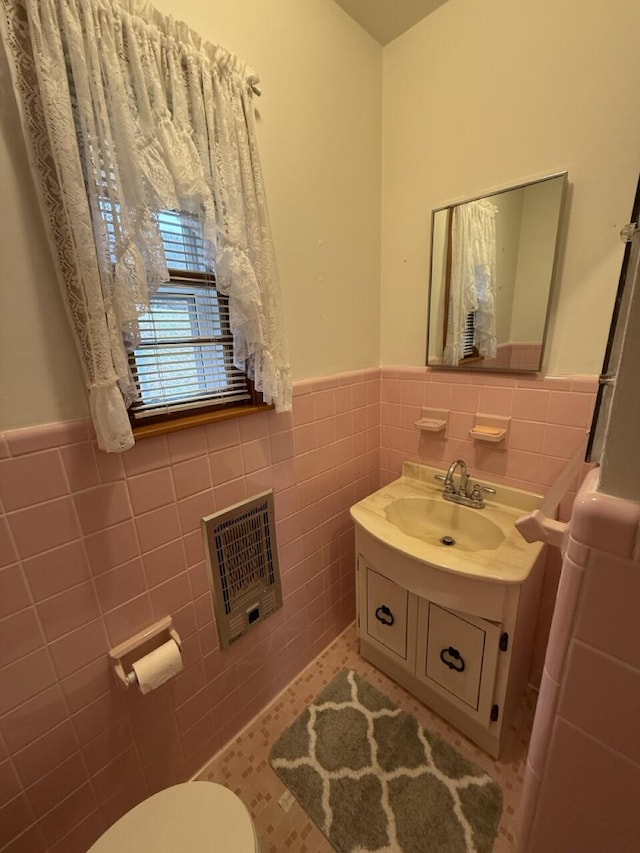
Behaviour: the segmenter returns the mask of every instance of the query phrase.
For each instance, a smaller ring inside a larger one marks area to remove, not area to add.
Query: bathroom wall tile
[[[539,697],[536,706],[536,714],[528,752],[527,761],[538,778],[542,778],[551,737],[560,694],[560,684],[553,679],[548,673],[544,672],[541,680]]]
[[[296,427],[293,433],[294,445],[296,454],[306,453],[312,451],[317,447],[316,432],[316,423],[312,423]]]
[[[167,437],[170,457],[173,464],[177,464],[188,459],[205,455],[207,451],[207,443],[204,427],[198,427],[170,433]]]
[[[162,468],[143,474],[128,478],[127,483],[132,509],[135,516],[142,514],[174,502],[175,496],[170,468]]]
[[[640,715],[640,671],[632,668],[577,641],[572,641],[558,713],[566,720],[640,766],[640,733],[637,726]]]
[[[513,420],[510,425],[509,436],[509,448],[513,450],[519,450],[537,453],[542,451],[545,435],[546,426],[539,422],[519,420]]]
[[[315,419],[315,407],[312,395],[294,396],[293,414],[294,424],[296,427],[304,424],[312,423]]]
[[[35,651],[44,645],[44,639],[35,608],[29,607],[0,620],[0,668],[21,658],[30,653]]]
[[[50,848],[50,853],[85,853],[89,846],[95,842],[106,829],[108,825],[100,811],[94,811],[81,821],[67,834],[57,843]]]
[[[549,409],[550,392],[543,390],[536,390],[528,388],[517,388],[513,392],[511,416],[522,420],[541,422],[547,422]]]
[[[102,730],[96,737],[82,744],[82,753],[90,774],[95,774],[110,763],[115,757],[123,752],[134,743],[130,725],[128,717],[124,717]]]
[[[89,488],[98,485],[100,481],[94,453],[94,448],[92,442],[86,442],[62,447],[59,452],[61,457],[69,486],[72,491],[76,491]]]
[[[103,655],[77,670],[60,682],[70,714],[75,714],[113,688],[114,684],[114,674],[107,656]]]
[[[106,653],[108,646],[103,623],[101,619],[97,619],[65,635],[60,639],[50,643],[49,648],[56,670],[60,679],[64,678],[101,655]]]
[[[557,609],[558,615],[551,626],[545,662],[545,668],[555,681],[560,682],[564,668],[575,615],[578,608],[584,576],[584,570],[565,556],[558,589],[557,602]]]
[[[101,450],[94,445],[94,452],[99,475],[101,483],[105,484],[124,479],[126,475],[123,459],[123,454],[113,453],[107,453]]]
[[[248,442],[242,445],[243,468],[246,475],[265,468],[270,465],[269,446],[269,442],[266,437],[255,441]]]
[[[57,805],[54,809],[41,818],[39,825],[48,843],[53,845],[69,833],[90,813],[97,809],[97,804],[91,783],[85,783]]]
[[[177,499],[180,500],[196,493],[210,489],[212,484],[208,457],[203,456],[191,459],[174,465],[172,470],[175,489]]]
[[[180,539],[176,539],[144,554],[143,559],[145,574],[149,587],[155,586],[173,577],[186,569],[186,563],[183,545]]]
[[[408,404],[421,405],[422,395],[422,390],[419,383],[402,383],[401,402]],[[354,410],[364,407],[368,404],[368,394],[366,384],[357,383],[352,386],[352,405]],[[418,403],[413,403],[415,394],[418,398]]]
[[[20,556],[26,558],[79,538],[80,534],[72,499],[65,497],[14,512],[7,516],[10,528]]]
[[[18,509],[68,494],[68,486],[59,452],[56,449],[39,453],[26,455],[0,461],[0,497],[6,511]]]
[[[148,588],[141,558],[136,558],[110,571],[97,576],[94,581],[101,612],[105,613],[123,604],[144,592]]]
[[[35,453],[55,447],[87,441],[91,438],[89,425],[87,421],[66,421],[57,423],[47,424],[9,431],[5,433],[5,438],[8,444],[12,457]]]
[[[12,761],[7,760],[0,762],[0,807],[4,806],[7,802],[21,793],[21,784],[16,774]]]
[[[635,668],[640,670],[640,646],[637,641],[638,628],[635,620],[621,620],[619,614],[623,612],[629,601],[636,601],[640,591],[640,575],[637,562],[614,557],[603,552],[592,552],[589,561],[589,568],[584,577],[584,585],[580,609],[576,616],[575,637],[601,651]]]
[[[576,498],[572,523],[572,536],[584,544],[622,558],[631,558],[635,548],[637,532],[640,527],[640,505],[631,501],[627,501],[602,493],[587,491]]]
[[[201,530],[196,530],[188,534],[185,534],[182,539],[187,566],[193,566],[204,561],[204,545]],[[215,500],[216,506],[225,506],[226,504],[221,504],[219,500],[219,492],[216,490]],[[244,491],[241,496],[244,497]],[[231,501],[232,504],[237,501]]]
[[[83,534],[89,534],[97,532],[131,518],[132,514],[126,487],[123,481],[106,484],[74,494],[74,500]]]
[[[640,790],[640,768],[560,719],[556,725],[555,745],[548,758],[545,784],[541,787],[537,813],[544,816],[544,820],[535,819],[529,841],[531,849],[549,851],[604,851],[615,850],[621,853],[632,853],[633,849],[623,839],[638,839],[640,832],[640,811],[629,807],[629,792]],[[589,814],[589,820],[584,819],[584,814]]]
[[[242,460],[242,452],[240,446],[236,446],[211,453],[210,460],[212,479],[215,486],[219,485],[242,476],[244,472]]]
[[[0,716],[19,704],[24,702],[53,684],[56,677],[46,648],[42,648],[30,655],[0,669]]]
[[[587,428],[591,422],[594,405],[594,398],[587,394],[576,394],[568,392],[551,392],[549,405],[548,420],[553,424]]]
[[[194,495],[184,499],[179,503],[178,508],[180,527],[182,535],[196,531],[200,529],[202,518],[211,514],[217,509],[214,499],[214,493],[208,490],[207,491]]]
[[[53,727],[67,719],[68,712],[60,686],[56,684],[41,692],[31,699],[10,711],[0,721],[0,729],[5,740],[12,753],[17,751],[31,743],[46,733]]]
[[[137,441],[134,446],[123,455],[124,468],[127,476],[134,476],[149,471],[168,466],[170,462],[167,438],[165,435]]]
[[[159,619],[168,614],[172,613],[191,601],[191,592],[188,580],[188,576],[185,572],[170,580],[152,589],[149,594],[155,619]]]
[[[212,453],[219,450],[239,444],[239,429],[237,420],[225,420],[210,424],[205,427],[205,434],[208,451]]]
[[[512,406],[514,398],[514,391],[509,388],[486,386],[481,386],[481,393],[479,407],[479,411],[483,413],[502,416],[510,416],[512,413]]]
[[[99,803],[104,804],[121,788],[138,775],[142,776],[140,764],[135,746],[132,745],[107,765],[92,776],[92,783]]]
[[[83,625],[96,619],[99,615],[99,608],[92,582],[86,582],[65,591],[38,603],[37,607],[38,615],[47,639],[50,642]]]
[[[104,619],[110,646],[118,645],[154,622],[149,596],[145,593],[116,608],[105,615]]]
[[[18,558],[13,542],[6,517],[0,515],[0,567],[6,566],[12,563],[17,562]]]
[[[453,385],[450,390],[450,399],[447,407],[456,412],[476,413],[480,410],[485,412],[485,409],[479,409],[480,401],[481,387],[476,385]],[[432,399],[431,389],[429,389],[429,398]],[[438,388],[441,386],[433,386]]]
[[[151,794],[142,770],[138,770],[135,774],[127,777],[123,785],[107,800],[101,804],[100,812],[104,818],[106,825],[110,826],[126,813],[148,797]]]
[[[24,560],[23,565],[25,574],[34,600],[39,601],[61,592],[69,588],[88,580],[91,575],[82,541],[79,540],[45,552],[35,557]]]
[[[23,572],[19,564],[13,564],[0,569],[0,618],[6,617],[19,610],[21,610],[31,604],[31,597],[28,590]]]
[[[68,719],[62,723],[49,729],[47,733],[40,738],[14,754],[13,759],[17,772],[24,786],[28,786],[35,783],[53,770],[78,750],[78,743],[71,723]]]
[[[84,545],[86,549],[93,575],[102,573],[131,560],[140,553],[135,525],[133,521],[128,521],[109,528],[96,534],[84,537]]]
[[[597,376],[576,376],[571,378],[571,391],[577,393],[583,393],[590,394],[595,400],[599,385]]]
[[[249,496],[245,478],[240,478],[215,487],[214,492],[214,504],[216,509],[224,509],[243,500]],[[206,515],[211,514],[207,511]],[[197,532],[201,536],[200,531]]]
[[[181,781],[192,764],[194,770],[252,714],[354,616],[353,536],[347,507],[399,471],[402,460],[426,452],[442,466],[460,453],[482,477],[510,478],[528,486],[551,476],[562,457],[539,445],[544,422],[539,403],[570,389],[570,382],[539,384],[490,375],[480,386],[470,373],[453,376],[425,370],[396,368],[382,373],[376,369],[297,383],[293,414],[268,413],[239,421],[226,421],[167,437],[139,441],[132,450],[118,457],[97,452],[84,426],[77,443],[52,452],[59,439],[39,437],[36,452],[58,453],[78,505],[84,537],[72,522],[70,538],[48,540],[23,553],[28,587],[22,578],[6,527],[0,518],[0,557],[10,571],[0,574],[0,584],[13,591],[9,614],[31,611],[30,589],[44,613],[47,632],[57,635],[56,607],[95,587],[100,611],[89,605],[89,622],[52,641],[49,648],[74,725],[62,722],[49,731],[15,752],[17,773],[30,786],[39,785],[43,774],[60,771],[60,794],[75,793],[85,782],[75,778],[79,736],[87,768],[103,780],[136,749],[142,769],[132,764],[130,783],[98,784],[102,811],[88,805],[89,814],[50,847],[68,853],[90,835],[83,827],[114,818],[146,791]],[[221,655],[214,623],[200,528],[200,517],[269,487],[274,487],[285,608],[242,641]],[[165,687],[145,697],[116,689],[105,650],[169,611],[183,639],[185,671]],[[465,433],[475,410],[468,402],[484,392],[486,400],[504,401],[513,393],[515,447],[501,454],[474,446]],[[424,445],[412,424],[419,416],[423,405],[452,409],[452,435],[438,447]],[[105,485],[132,499],[133,513],[118,520],[87,505]],[[18,698],[22,708],[60,693],[44,670]],[[537,480],[516,477],[506,466],[513,450],[538,460]],[[524,393],[536,416],[516,418],[516,402]],[[552,607],[553,583],[546,586],[547,608]],[[12,665],[0,670],[0,703],[4,697],[2,678]],[[154,733],[161,731],[164,749],[159,751]],[[174,707],[181,708],[179,737]],[[66,500],[57,496],[37,509]],[[42,669],[38,652],[27,654]],[[8,515],[11,521],[25,511],[18,508]],[[47,800],[33,800],[40,812]],[[10,707],[2,719],[13,719]]]
[[[128,702],[127,695],[113,683],[110,690],[72,716],[73,726],[80,745],[91,742],[107,728],[111,727],[117,720],[125,716]]]
[[[551,456],[557,456],[566,459],[572,458],[579,446],[586,446],[586,434],[584,429],[568,427],[558,426],[554,424],[546,424],[544,431],[544,439],[542,452]]]
[[[135,524],[141,549],[143,553],[157,548],[166,543],[179,537],[180,533],[180,525],[176,506],[173,504],[136,517]]]
[[[34,819],[27,799],[22,793],[20,795],[7,803],[0,810],[0,845],[3,849],[14,838],[19,835],[30,827]]]
[[[294,440],[292,432],[281,432],[270,436],[270,455],[273,463],[276,464],[284,460],[292,458],[294,454]]]

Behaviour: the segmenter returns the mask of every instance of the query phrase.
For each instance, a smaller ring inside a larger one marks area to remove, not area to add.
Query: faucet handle
[[[471,497],[473,499],[480,499],[482,495],[481,493],[484,492],[492,495],[496,494],[496,490],[491,487],[481,485],[477,483],[473,486]]]
[[[434,479],[445,482],[447,481],[447,479],[446,475],[440,474],[435,474],[434,477]]]

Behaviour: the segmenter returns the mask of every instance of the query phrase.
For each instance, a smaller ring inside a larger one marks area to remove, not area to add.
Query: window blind
[[[233,365],[233,338],[230,327],[228,298],[216,290],[214,272],[208,267],[202,230],[197,216],[185,212],[161,211],[157,217],[163,240],[171,281],[160,286],[150,301],[150,310],[139,318],[140,343],[130,355],[132,372],[136,383],[137,399],[129,410],[134,421],[199,408],[236,404],[252,400],[247,376]]]
[[[474,356],[474,334],[475,330],[474,326],[475,314],[475,310],[467,314],[465,327],[463,337],[463,344],[462,357],[464,358]]]

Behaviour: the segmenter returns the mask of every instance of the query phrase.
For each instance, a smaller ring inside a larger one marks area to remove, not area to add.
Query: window
[[[260,402],[245,374],[233,365],[233,339],[230,328],[228,298],[216,290],[214,273],[207,266],[201,229],[197,216],[183,212],[163,211],[157,215],[170,274],[170,281],[160,286],[150,301],[150,310],[140,317],[140,344],[129,354],[130,362],[137,389],[137,399],[130,408],[130,417],[134,425],[174,419],[180,416]]]

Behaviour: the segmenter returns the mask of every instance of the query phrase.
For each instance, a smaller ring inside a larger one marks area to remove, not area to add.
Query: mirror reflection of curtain
[[[456,366],[464,356],[464,340],[468,315],[474,311],[474,327],[473,344],[480,356],[486,358],[496,358],[496,296],[495,292],[496,248],[496,231],[495,222],[497,208],[485,199],[457,206],[453,212],[451,235],[451,267],[449,285],[448,320],[442,364]]]

